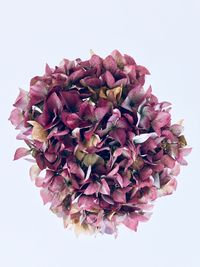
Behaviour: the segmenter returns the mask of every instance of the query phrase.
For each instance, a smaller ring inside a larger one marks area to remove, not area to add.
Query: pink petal
[[[125,192],[121,191],[120,189],[116,189],[113,193],[112,198],[113,196],[113,199],[115,202],[124,203],[126,202],[126,196]]]
[[[175,191],[177,186],[177,182],[175,178],[173,178],[168,181],[170,182],[168,182],[164,185],[158,190],[158,196],[162,196],[169,195],[173,193],[173,191]]]
[[[110,189],[105,179],[101,179],[101,186],[99,192],[105,195],[110,195]]]
[[[152,170],[150,167],[144,167],[140,172],[140,177],[143,181],[144,180],[148,179],[151,175],[153,171]]]
[[[27,149],[25,148],[21,147],[17,149],[14,156],[14,160],[16,160],[25,156],[29,155],[31,153],[30,150],[31,149]]]
[[[184,127],[183,126],[178,124],[175,124],[171,126],[170,129],[174,135],[179,136],[183,131]]]
[[[22,110],[25,110],[28,104],[29,99],[28,92],[22,89],[20,89],[20,92],[13,106]]]
[[[150,214],[143,215],[133,212],[134,213],[127,214],[124,219],[123,224],[125,225],[132,230],[137,231],[137,227],[139,222],[144,222],[148,221]]]
[[[99,190],[100,185],[97,183],[90,183],[84,192],[85,195],[91,195],[98,192]]]
[[[100,79],[95,77],[87,77],[83,79],[79,82],[85,87],[88,86],[92,88],[97,88],[101,87],[102,83]]]
[[[14,126],[17,127],[23,122],[23,117],[22,113],[19,109],[15,108],[17,109],[13,109],[10,115],[9,119]]]
[[[36,83],[30,86],[30,101],[29,105],[34,105],[44,100],[44,99],[48,92],[47,87],[47,85],[42,81],[37,81]]]
[[[45,188],[46,189],[41,189],[40,194],[43,200],[44,205],[47,204],[47,203],[52,201],[54,196],[54,194],[47,189]]]
[[[113,200],[110,196],[102,194],[103,195],[101,195],[103,200],[109,204],[114,205],[114,201]]]
[[[73,129],[79,126],[80,119],[78,115],[75,113],[62,112],[61,118],[64,124],[67,126],[71,129]]]
[[[85,70],[81,69],[79,70],[78,70],[74,72],[71,74],[70,73],[69,79],[74,82],[79,80],[83,78],[84,76],[85,78]]]
[[[41,171],[39,167],[37,166],[39,165],[34,165],[30,168],[29,173],[30,177],[32,181],[36,181],[35,180],[39,175]]]
[[[117,173],[115,176],[116,181],[118,182],[122,189],[123,185],[124,187],[124,182],[122,176],[121,175]]]
[[[171,115],[167,112],[162,111],[164,112],[159,112],[155,118],[152,122],[151,124],[153,128],[158,135],[160,135],[160,129],[165,126],[169,123],[171,119]]]
[[[161,160],[164,165],[168,168],[173,169],[175,165],[175,160],[170,156],[166,154],[162,157],[162,159]]]
[[[115,82],[115,80],[113,76],[110,71],[106,71],[105,74],[105,76],[104,77],[107,84],[109,88],[112,88],[114,86]]]
[[[125,59],[118,50],[114,50],[111,54],[112,56],[115,60],[119,68],[123,69],[124,65],[126,64],[126,60]]]
[[[113,73],[115,72],[117,68],[117,64],[114,59],[111,55],[107,56],[103,61],[103,65],[105,69],[111,71],[109,72]]]
[[[103,61],[101,57],[100,59],[100,57],[96,55],[92,55],[91,60],[90,58],[90,63],[92,67],[96,68],[97,71],[96,74],[98,78],[100,74],[101,74],[102,64]]]
[[[116,128],[112,130],[109,135],[116,140],[123,146],[125,144],[126,140],[126,133],[124,129],[120,128]]]

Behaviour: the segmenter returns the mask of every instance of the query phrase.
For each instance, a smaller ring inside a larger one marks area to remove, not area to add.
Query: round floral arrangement
[[[97,232],[116,235],[118,225],[123,224],[136,232],[139,221],[147,221],[151,214],[151,209],[155,200],[159,197],[171,194],[176,188],[177,182],[175,177],[179,174],[180,165],[186,165],[185,156],[190,153],[191,149],[186,147],[187,143],[182,133],[184,127],[180,124],[171,124],[170,102],[159,102],[157,97],[153,95],[151,87],[144,89],[145,77],[149,72],[145,67],[138,65],[132,57],[115,50],[104,59],[93,53],[89,60],[83,61],[81,59],[71,60],[64,59],[58,67],[50,68],[47,64],[44,76],[37,76],[31,79],[29,92],[21,90],[15,102],[9,120],[20,132],[16,137],[26,143],[27,148],[18,148],[13,156],[15,160],[28,155],[32,156],[35,163],[30,170],[30,176],[37,186],[41,188],[40,193],[44,203],[50,203],[50,208],[54,213],[63,218],[65,227],[73,225],[77,232],[82,231],[93,233]]]

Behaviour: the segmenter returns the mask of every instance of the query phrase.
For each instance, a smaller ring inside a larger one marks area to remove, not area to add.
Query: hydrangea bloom
[[[63,218],[65,226],[74,225],[76,231],[83,231],[93,233],[98,232],[117,235],[117,225],[123,224],[136,232],[139,221],[147,221],[150,216],[154,200],[159,197],[171,194],[176,188],[177,182],[175,177],[179,174],[180,165],[186,165],[185,156],[190,153],[191,149],[186,147],[186,141],[182,133],[184,127],[180,124],[171,124],[170,103],[158,101],[157,97],[153,95],[151,87],[144,89],[145,77],[149,72],[145,67],[138,65],[132,57],[127,55],[122,55],[117,49],[104,59],[94,53],[89,60],[84,61],[77,59],[72,61],[65,59],[56,68],[50,68],[47,64],[44,76],[37,76],[31,79],[29,92],[21,90],[14,104],[14,108],[9,118],[11,122],[20,132],[16,139],[23,140],[27,144],[27,148],[18,148],[13,156],[15,160],[30,154],[34,159],[35,163],[30,170],[31,178],[39,188],[44,204],[50,203],[50,208],[54,213]],[[45,174],[41,175],[43,169]]]

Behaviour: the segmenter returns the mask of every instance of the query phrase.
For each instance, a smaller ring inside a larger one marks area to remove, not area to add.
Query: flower
[[[31,155],[35,164],[30,168],[30,175],[36,186],[40,188],[40,193],[44,203],[49,203],[52,211],[63,219],[65,227],[73,225],[76,232],[117,234],[119,224],[123,224],[132,230],[136,231],[139,222],[146,221],[150,218],[152,205],[158,197],[172,194],[177,185],[176,177],[180,171],[180,165],[187,165],[185,158],[191,151],[183,135],[183,126],[179,124],[171,124],[170,103],[158,101],[157,97],[152,94],[152,88],[144,89],[145,76],[150,74],[146,68],[137,64],[131,56],[123,55],[116,49],[104,59],[94,53],[89,60],[84,61],[80,59],[72,60],[64,59],[59,65],[51,69],[47,64],[44,75],[31,78],[29,91],[20,90],[9,119],[19,132],[16,138],[25,141],[27,148],[19,147],[14,154],[14,160]]]

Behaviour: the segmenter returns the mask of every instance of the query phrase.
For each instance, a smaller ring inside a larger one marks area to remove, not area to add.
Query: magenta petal
[[[70,111],[78,111],[82,102],[81,101],[79,92],[75,90],[71,90],[69,91],[65,91],[61,93],[61,100],[64,106],[65,104],[67,108]]]
[[[123,222],[125,226],[126,225],[129,228],[135,231],[137,231],[137,228],[139,221],[146,222],[149,218],[149,216],[147,216],[140,214],[136,213],[132,212],[134,213],[127,214]]]
[[[46,63],[45,70],[45,75],[51,75],[53,73],[53,69],[51,69],[49,65]]]
[[[136,63],[134,59],[130,56],[126,54],[124,54],[124,58],[126,62],[126,65],[136,65]]]
[[[149,75],[150,73],[147,68],[143,67],[145,66],[137,65],[137,71],[138,71],[140,75]]]
[[[41,81],[37,81],[36,83],[30,86],[30,101],[29,105],[34,105],[40,103],[42,101],[44,101],[45,95],[46,97],[48,91],[47,89],[47,85],[43,82]]]
[[[70,128],[70,129],[74,129],[74,128],[78,127],[80,120],[79,116],[75,113],[62,112],[61,118],[64,124]]]
[[[85,210],[89,210],[93,208],[93,207],[97,207],[97,203],[95,203],[96,201],[95,202],[95,197],[91,196],[86,196],[82,195],[78,200],[78,205],[81,209]]]
[[[113,199],[115,202],[124,203],[126,202],[126,193],[124,192],[120,189],[116,189],[113,193],[112,195]]]
[[[138,222],[139,221],[134,218],[132,218],[128,215],[127,214],[124,220],[123,219],[123,224],[127,227],[134,231],[137,231]]]
[[[170,129],[173,134],[177,136],[179,136],[182,132],[184,128],[183,126],[178,124],[175,124],[171,126]]]
[[[79,70],[78,70],[74,72],[71,74],[70,73],[69,79],[74,82],[79,80],[83,78],[85,75],[85,70],[81,69]]]
[[[117,64],[113,57],[110,55],[106,57],[103,61],[103,65],[105,69],[110,71],[111,73],[115,73],[115,72],[117,68]]]
[[[63,108],[63,106],[60,99],[56,93],[54,93],[56,92],[52,93],[49,97],[47,101],[47,105],[48,109],[54,111],[54,110],[57,111],[61,111]]]
[[[124,185],[123,179],[121,175],[118,173],[117,173],[115,177],[116,181],[118,182],[121,187],[125,186]],[[127,184],[128,185],[130,182]]]
[[[143,181],[144,180],[148,179],[151,175],[153,171],[152,170],[150,167],[144,167],[140,172],[140,177]]]
[[[112,88],[114,86],[115,82],[115,80],[113,76],[110,71],[106,71],[105,74],[105,76],[104,77],[107,84],[109,88]]]
[[[168,155],[164,155],[161,160],[164,165],[168,168],[173,169],[175,165],[175,161],[172,157]]]
[[[14,156],[14,160],[16,160],[25,156],[29,155],[30,153],[30,149],[26,149],[26,148],[21,147],[17,149]]]
[[[25,110],[26,109],[28,104],[29,98],[28,92],[22,89],[20,89],[20,92],[13,106],[22,110]]]
[[[151,124],[153,128],[156,132],[156,133],[160,134],[160,128],[164,127],[165,126],[170,122],[171,118],[170,114],[167,112],[162,111],[164,112],[159,112],[155,118],[152,122]]]
[[[68,165],[71,173],[76,175],[78,178],[83,179],[84,179],[85,175],[85,174],[84,172],[78,164],[74,162],[69,162]]]
[[[114,58],[116,62],[118,67],[122,69],[123,69],[124,65],[126,64],[126,60],[125,59],[122,55],[118,50],[114,50],[111,54],[113,58]]]
[[[96,118],[98,121],[99,123],[108,112],[110,108],[108,105],[107,106],[97,107],[94,112],[94,114]]]
[[[92,67],[96,68],[96,74],[98,78],[100,74],[101,74],[102,64],[103,61],[101,57],[100,59],[100,57],[96,55],[92,55],[91,60],[90,58],[90,63]]]
[[[105,195],[110,195],[110,189],[105,179],[101,179],[101,186],[99,192]]]
[[[89,77],[85,78],[80,81],[83,86],[87,86],[92,88],[96,88],[101,87],[102,83],[100,79],[98,78],[92,77]]]
[[[91,195],[98,192],[99,190],[100,185],[97,183],[90,183],[84,192],[85,195]]]
[[[123,146],[125,144],[126,140],[126,133],[124,129],[120,128],[116,128],[112,130],[109,135],[116,140]]]
[[[114,201],[113,200],[110,196],[102,194],[103,195],[101,195],[103,200],[109,204],[114,205]]]

